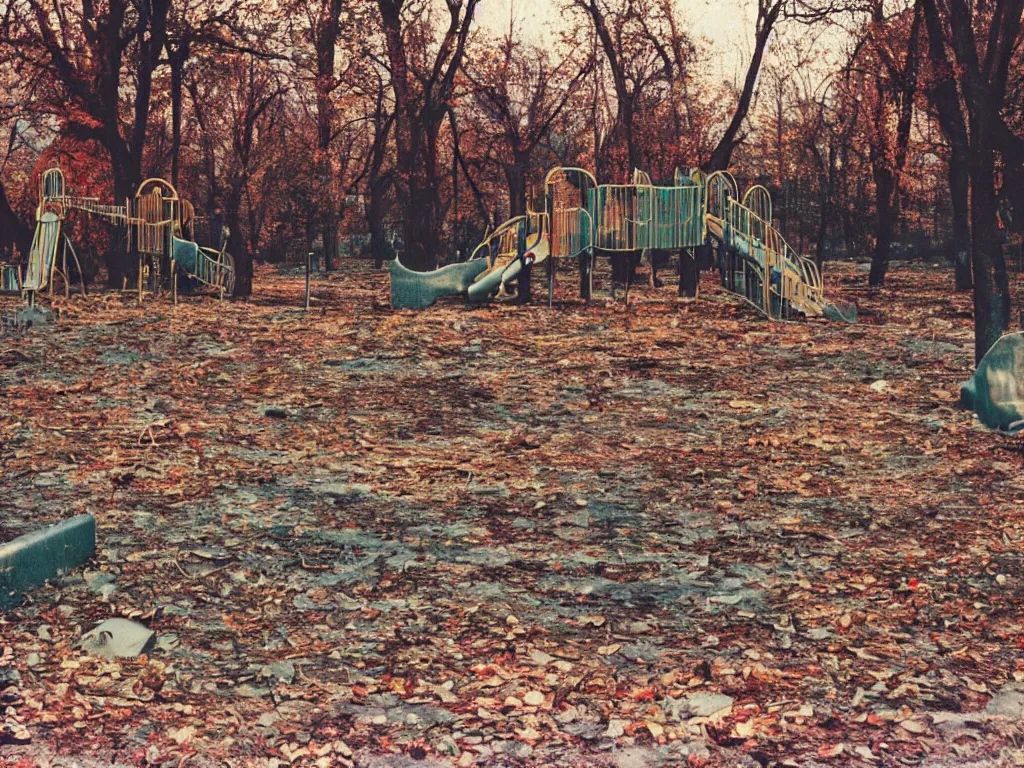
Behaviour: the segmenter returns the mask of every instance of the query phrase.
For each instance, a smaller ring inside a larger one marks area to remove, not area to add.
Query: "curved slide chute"
[[[200,246],[195,242],[172,235],[171,239],[172,251],[172,262],[174,266],[174,275],[173,279],[177,279],[178,272],[220,292],[222,296],[233,291],[235,278],[234,259],[224,250],[217,250]]]
[[[470,302],[477,303],[510,296],[509,287],[527,266],[542,262],[549,257],[550,249],[546,225],[547,217],[543,214],[531,213],[510,219],[499,226],[476,247],[468,261],[451,264],[426,272],[420,272],[408,269],[397,258],[389,262],[392,307],[396,309],[425,309],[442,297],[461,295]],[[527,247],[521,254],[519,245],[521,237],[526,239]]]

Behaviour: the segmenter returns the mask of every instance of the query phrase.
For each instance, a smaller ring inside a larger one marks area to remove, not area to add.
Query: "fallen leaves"
[[[545,703],[545,698],[544,694],[538,691],[528,691],[523,697],[523,701],[526,705],[536,707],[540,706]]]
[[[166,736],[180,746],[191,741],[197,732],[197,727],[189,725],[169,731]]]
[[[720,764],[745,751],[769,761],[911,763],[925,752],[955,761],[954,745],[980,765],[1006,742],[1000,723],[1012,718],[1021,695],[1004,687],[1024,674],[1013,657],[1024,631],[1017,593],[1022,459],[1000,436],[980,431],[948,401],[970,364],[970,328],[955,317],[924,338],[908,332],[921,317],[967,301],[945,297],[946,273],[895,271],[884,296],[858,297],[866,307],[890,304],[889,323],[868,330],[810,322],[765,326],[721,295],[680,310],[670,292],[633,291],[628,312],[619,304],[434,309],[398,315],[374,305],[384,280],[359,266],[322,282],[329,309],[324,317],[288,311],[283,303],[301,293],[295,279],[262,273],[251,305],[188,300],[176,309],[87,302],[57,333],[25,335],[1,375],[0,451],[7,520],[45,522],[59,510],[94,509],[101,518],[101,549],[94,568],[44,589],[0,625],[0,635],[13,649],[0,664],[22,678],[2,691],[5,718],[33,737],[108,756],[143,722],[161,723],[144,752],[171,764],[198,752],[237,762],[257,737],[268,756],[297,765],[352,761],[354,749],[474,763],[579,764],[642,747],[667,764]],[[173,643],[153,649],[149,663],[107,670],[71,647],[84,628],[137,613]]]

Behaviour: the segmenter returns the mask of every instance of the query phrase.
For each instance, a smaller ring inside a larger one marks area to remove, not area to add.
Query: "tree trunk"
[[[592,255],[585,251],[579,254],[577,258],[579,270],[580,283],[579,284],[581,298],[588,301],[592,298],[591,285],[591,274],[593,262]]]
[[[831,216],[831,186],[827,178],[821,180],[821,186],[819,202],[819,217],[815,251],[815,261],[819,271],[821,271],[824,260],[828,223]]]
[[[928,41],[929,58],[936,83],[927,93],[937,112],[940,127],[950,147],[949,170],[949,182],[952,210],[952,239],[951,246],[955,275],[955,285],[958,290],[970,290],[973,284],[971,265],[970,205],[968,192],[970,183],[967,131],[953,70],[946,53],[944,32],[934,2],[924,2],[922,8]]]
[[[316,161],[320,191],[320,212],[323,217],[322,236],[326,271],[333,271],[338,248],[338,218],[336,214],[337,205],[334,196],[333,174],[330,159],[330,149],[334,111],[332,93],[337,85],[335,78],[335,58],[337,42],[340,31],[340,17],[342,6],[341,0],[331,0],[322,4],[314,35],[317,69],[317,77],[315,85],[317,141],[317,154]]]
[[[627,181],[631,181],[632,172],[636,169],[643,170],[643,162],[641,157],[639,145],[637,141],[634,123],[635,119],[635,111],[634,104],[635,94],[629,93],[624,96],[619,94],[620,102],[624,107],[620,110],[629,166],[626,170],[627,176]]]
[[[133,204],[135,195],[141,182],[141,158],[133,155],[125,149],[118,133],[118,144],[107,145],[112,157],[112,165],[115,201],[119,204],[126,199],[129,206]],[[127,278],[130,283],[135,277],[138,268],[137,259],[132,249],[127,248],[123,230],[118,227],[111,228],[109,246],[105,254],[105,263],[107,268],[109,288],[120,289]]]
[[[184,66],[190,54],[190,47],[188,41],[184,41],[169,55],[170,73],[170,90],[172,134],[171,153],[171,183],[177,189],[179,183],[180,153],[182,140],[181,135],[183,88],[183,72]]]
[[[338,243],[336,218],[329,206],[325,215],[327,220],[322,230],[322,235],[325,265],[325,270],[329,272],[333,271],[335,267],[335,258],[338,252]]]
[[[509,195],[510,206],[509,219],[526,213],[526,158],[521,156],[517,153],[514,157],[514,162],[505,167],[505,172]]]
[[[11,246],[16,247],[22,260],[26,260],[30,249],[33,236],[33,230],[31,226],[23,221],[12,208],[7,197],[5,187],[2,179],[0,179],[0,253]]]
[[[505,166],[505,173],[509,191],[510,211],[510,218],[527,214],[526,191],[526,176],[529,154],[518,151],[513,151],[513,164]],[[517,295],[516,304],[529,304],[532,298],[531,284],[532,278],[532,265],[525,265],[516,281]],[[547,266],[550,271],[556,264],[551,260]]]
[[[952,234],[951,247],[955,273],[956,290],[970,290],[973,286],[971,255],[970,205],[969,200],[970,176],[968,159],[963,149],[954,144],[949,161],[949,181],[952,210]]]
[[[225,218],[229,232],[227,246],[228,252],[233,256],[235,264],[235,283],[233,297],[237,299],[244,299],[250,297],[252,293],[253,263],[251,252],[246,248],[245,241],[242,235],[240,210],[241,204],[241,189],[237,182],[229,192],[225,208]]]
[[[679,252],[679,284],[678,293],[680,297],[692,298],[696,298],[698,293],[699,278],[699,274],[696,261],[694,255],[690,249],[681,249]]]
[[[525,265],[516,280],[517,289],[516,304],[524,305],[530,303],[532,299],[531,284],[532,278],[533,264]],[[553,269],[556,265],[556,261],[549,259],[547,269]]]
[[[441,181],[437,172],[436,146],[440,120],[429,116],[423,116],[416,126],[406,126],[411,135],[400,146],[398,161],[400,175],[407,179],[408,193],[406,198],[404,235],[406,254],[403,260],[404,265],[413,270],[428,271],[436,269],[441,245],[441,229],[442,225],[440,191]]]
[[[883,286],[889,264],[890,252],[896,216],[895,199],[895,179],[892,171],[877,162],[875,169],[877,227],[875,244],[869,277],[869,286]]]
[[[971,237],[974,280],[975,342],[975,359],[977,364],[1010,325],[1010,298],[1008,280],[1001,240],[996,221],[995,163],[988,116],[974,115],[971,122],[970,180],[971,184]]]
[[[321,230],[325,268],[327,272],[333,272],[338,248],[336,207],[333,197],[333,190],[331,166],[328,158],[331,132],[330,108],[321,104],[321,101],[329,101],[329,96],[318,94],[317,98],[318,106],[318,174],[320,185],[320,211],[323,223]]]
[[[378,180],[372,180],[369,185],[369,199],[367,209],[367,216],[370,235],[370,247],[377,269],[381,268],[387,256],[387,241],[384,223],[384,208],[385,204],[383,184]]]
[[[738,134],[747,116],[758,80],[765,50],[775,24],[782,10],[781,1],[759,10],[759,27],[756,34],[754,50],[745,75],[744,83],[736,109],[723,135],[714,149],[707,168],[710,172],[728,169],[732,154],[739,142]]]
[[[367,208],[368,225],[370,233],[370,246],[377,270],[381,268],[388,255],[384,218],[386,210],[386,196],[390,181],[390,175],[383,172],[388,146],[388,140],[393,120],[384,114],[384,87],[382,82],[378,89],[373,120],[374,130],[367,184],[369,197]]]

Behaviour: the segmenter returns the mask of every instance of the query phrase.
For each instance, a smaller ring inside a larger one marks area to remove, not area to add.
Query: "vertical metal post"
[[[304,308],[308,311],[310,307],[311,289],[311,272],[312,252],[308,252],[306,257],[305,274],[305,295]]]
[[[547,270],[548,268],[549,308],[553,307],[553,298],[555,279],[555,259],[549,255],[547,261],[548,265]]]
[[[62,272],[64,279],[64,286],[65,298],[69,298],[70,294],[67,264],[67,237],[65,234],[64,239],[62,253]]]

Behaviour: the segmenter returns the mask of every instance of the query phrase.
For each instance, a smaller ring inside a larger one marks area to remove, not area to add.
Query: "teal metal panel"
[[[664,187],[653,188],[653,206],[649,237],[644,247],[673,250],[696,247],[703,243],[702,200],[701,187],[694,186]]]
[[[178,268],[189,274],[197,274],[199,261],[199,247],[195,242],[183,240],[172,236],[173,257]]]
[[[96,522],[92,515],[83,514],[43,530],[22,536],[4,544],[0,544],[0,610],[9,608],[18,603],[22,593],[56,576],[61,572],[81,565],[95,554],[96,538]]]

